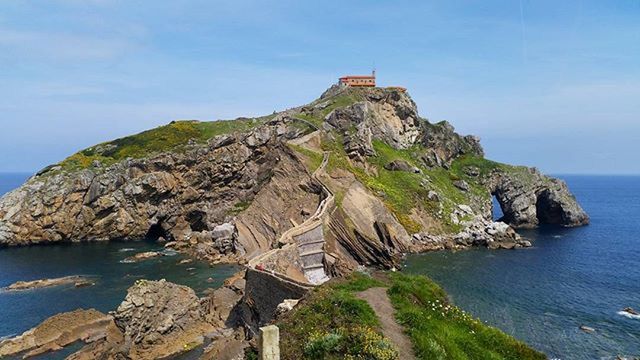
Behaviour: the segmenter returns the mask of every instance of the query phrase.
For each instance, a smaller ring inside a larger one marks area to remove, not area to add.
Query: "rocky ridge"
[[[233,129],[234,122],[228,123],[229,131],[204,139],[199,135],[174,148],[152,152],[140,158],[129,157],[118,161],[108,157],[115,152],[127,153],[127,144],[137,139],[103,144],[78,154],[97,158],[84,167],[64,168],[68,161],[46,169],[0,199],[0,245],[9,246],[61,241],[89,241],[150,238],[169,242],[167,246],[215,262],[235,262],[250,259],[276,246],[277,239],[288,230],[306,220],[321,201],[321,185],[311,175],[311,163],[325,152],[331,154],[326,174],[320,179],[336,196],[338,204],[327,220],[327,252],[338,259],[333,272],[347,271],[361,264],[391,266],[403,252],[478,245],[502,247],[528,246],[511,228],[536,226],[541,223],[576,226],[588,223],[588,218],[562,181],[544,176],[535,170],[494,163],[484,159],[477,137],[458,135],[450,124],[443,122],[433,124],[419,116],[416,105],[405,91],[381,88],[359,89],[334,86],[311,104],[249,122],[252,126]],[[491,194],[496,196],[505,215],[500,224],[491,220]],[[176,130],[201,123],[177,122],[167,126]],[[398,187],[402,182],[415,189],[415,195],[408,196]],[[479,165],[464,166],[469,158]]]
[[[120,306],[109,315],[99,314],[99,326],[88,337],[83,330],[50,346],[32,346],[27,334],[0,344],[0,350],[21,349],[11,353],[58,348],[79,340],[88,344],[70,359],[114,358],[167,358],[200,346],[203,358],[240,357],[258,328],[292,307],[315,284],[365,266],[395,268],[404,253],[483,246],[495,249],[531,246],[514,229],[545,224],[580,226],[590,221],[564,183],[532,169],[486,161],[477,137],[458,135],[446,121],[434,124],[419,116],[415,103],[404,90],[376,88],[362,89],[334,86],[313,103],[264,118],[224,124],[228,131],[211,135],[192,132],[176,145],[136,157],[119,158],[112,155],[136,153],[127,144],[145,145],[137,136],[95,146],[38,173],[18,189],[0,198],[0,247],[66,241],[97,241],[146,238],[166,242],[165,246],[213,262],[247,262],[247,271],[228,280],[223,287],[200,298],[189,288],[164,281],[137,281]],[[173,133],[207,127],[204,123],[178,122],[164,126]],[[492,195],[497,198],[505,215],[499,222],[492,219]],[[140,254],[136,261],[161,253]],[[154,137],[148,131],[143,138]]]

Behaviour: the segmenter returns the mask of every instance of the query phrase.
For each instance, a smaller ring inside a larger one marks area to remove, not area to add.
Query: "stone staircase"
[[[323,198],[314,214],[302,223],[284,232],[278,241],[283,246],[278,249],[274,249],[251,260],[247,266],[257,269],[258,265],[268,262],[268,259],[286,251],[293,250],[291,247],[297,247],[297,251],[304,276],[310,285],[320,285],[330,279],[325,268],[325,251],[324,247],[325,243],[323,231],[323,220],[327,210],[333,206],[334,201],[334,197],[330,190],[323,184],[318,175],[326,167],[329,157],[329,153],[325,151],[323,161],[316,171],[312,175],[322,186]],[[278,275],[287,277],[283,274]]]

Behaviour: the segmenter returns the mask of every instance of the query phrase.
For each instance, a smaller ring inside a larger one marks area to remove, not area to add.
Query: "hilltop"
[[[274,241],[294,223],[301,224],[317,205],[320,197],[310,175],[321,162],[323,151],[329,154],[326,181],[336,196],[337,209],[331,219],[333,238],[348,245],[365,239],[373,245],[390,242],[394,251],[414,251],[482,245],[500,247],[527,246],[511,229],[547,223],[569,226],[586,224],[589,220],[563,182],[543,175],[534,169],[498,163],[485,159],[478,138],[471,136],[460,136],[448,122],[431,123],[420,116],[409,94],[397,89],[334,87],[310,104],[266,117],[213,122],[179,121],[135,135],[93,146],[41,171],[20,188],[4,196],[0,202],[0,244],[13,245],[63,241],[158,238],[176,242],[176,246],[195,248],[202,242],[212,243],[212,232],[217,226],[232,224],[229,241],[221,248],[201,249],[201,256],[233,255],[249,258],[274,246]],[[502,206],[505,224],[491,221],[492,193]],[[368,208],[368,214],[353,214],[354,209]]]
[[[223,354],[243,356],[262,325],[277,322],[285,335],[280,347],[285,358],[337,358],[345,354],[390,360],[410,353],[423,358],[463,358],[481,356],[500,359],[545,357],[497,330],[483,325],[448,303],[443,291],[427,279],[385,273],[372,280],[356,274],[364,267],[397,270],[404,253],[483,246],[493,249],[511,249],[532,246],[514,230],[546,224],[577,227],[590,221],[563,181],[543,175],[535,169],[498,163],[485,158],[478,137],[459,135],[448,122],[432,123],[418,114],[417,106],[403,89],[333,86],[312,103],[265,117],[212,122],[178,121],[145,132],[90,147],[40,171],[19,188],[0,198],[0,246],[34,245],[42,243],[149,239],[211,263],[230,262],[246,265],[243,271],[226,280],[224,286],[199,299],[191,289],[162,281],[136,281],[123,302],[110,316],[89,310],[56,315],[39,326],[44,328],[76,318],[64,339],[49,336],[51,342],[34,349],[31,335],[43,333],[37,329],[0,343],[0,351],[11,354],[27,351],[35,353],[61,347],[79,339],[91,343],[70,357],[76,359],[125,356],[144,358],[169,357],[198,347],[207,359]],[[498,199],[504,215],[500,222],[492,219],[492,195]],[[160,256],[160,252],[149,252],[130,257],[134,261]],[[413,346],[399,353],[388,339]],[[106,337],[88,337],[84,332],[105,333]],[[214,342],[205,347],[205,338]]]

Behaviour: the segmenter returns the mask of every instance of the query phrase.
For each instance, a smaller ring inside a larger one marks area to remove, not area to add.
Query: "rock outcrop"
[[[191,288],[162,280],[158,281],[138,280],[128,291],[126,297],[116,310],[107,315],[92,309],[74,311],[55,315],[17,337],[0,341],[0,356],[21,356],[26,358],[60,350],[72,344],[81,343],[86,345],[67,359],[77,360],[110,359],[164,359],[173,357],[209,343],[203,351],[203,359],[221,358],[224,353],[240,354],[247,345],[240,320],[239,303],[243,295],[245,286],[244,273],[238,273],[227,280],[221,288],[200,299]]]
[[[300,130],[290,127],[286,119],[279,118],[246,133],[239,133],[214,137],[205,144],[191,144],[183,151],[156,154],[144,159],[129,159],[105,168],[92,167],[76,171],[49,172],[31,178],[20,188],[5,195],[0,202],[0,245],[20,245],[46,242],[123,239],[161,238],[194,248],[202,242],[201,253],[229,252],[237,246],[251,252],[270,247],[269,241],[291,226],[290,219],[303,220],[302,216],[289,209],[290,205],[314,207],[318,200],[316,195],[297,185],[310,179],[304,168],[282,143],[288,138],[298,136]],[[271,202],[270,211],[257,217],[244,216],[238,239],[241,243],[234,243],[235,237],[222,239],[216,227],[233,221],[238,208],[251,203],[265,187]],[[289,191],[281,193],[269,186],[273,177],[279,174],[296,182],[287,186]],[[279,196],[283,198],[278,205],[274,205]]]
[[[433,124],[426,121],[421,122],[423,127],[420,142],[427,150],[421,158],[427,167],[436,167],[436,166],[448,168],[453,160],[458,157],[464,155],[470,155],[482,157],[484,154],[479,138],[472,136],[462,136],[456,133],[452,125],[445,121]]]
[[[182,352],[184,344],[200,344],[204,341],[202,334],[212,330],[212,326],[205,321],[205,315],[199,299],[191,288],[167,282],[163,280],[155,281],[139,280],[129,289],[126,297],[114,313],[115,323],[124,335],[124,342],[123,346],[129,353],[142,354],[147,354],[151,353],[159,357]]]
[[[9,285],[2,290],[9,291],[18,291],[31,290],[55,286],[68,285],[72,284],[77,287],[83,287],[93,285],[93,281],[88,277],[76,275],[72,276],[67,276],[58,278],[48,279],[43,279],[28,281],[19,281]]]
[[[142,157],[119,159],[108,166],[100,163],[117,151],[127,153],[130,141],[116,141],[95,146],[78,154],[95,160],[69,168],[59,165],[49,167],[0,199],[0,246],[33,244],[47,242],[149,238],[169,241],[168,247],[214,262],[243,262],[275,248],[281,235],[307,220],[322,201],[322,183],[336,195],[337,202],[322,230],[328,240],[325,249],[327,271],[338,274],[362,264],[392,267],[403,252],[426,248],[423,239],[433,239],[436,233],[440,242],[468,246],[511,247],[527,245],[513,231],[491,221],[491,194],[496,195],[505,215],[502,222],[514,228],[551,224],[574,226],[587,224],[589,219],[562,181],[547,177],[534,170],[507,166],[485,160],[477,137],[459,135],[448,122],[431,123],[420,117],[415,103],[407,93],[397,89],[372,88],[360,89],[337,86],[326,91],[321,98],[306,106],[285,111],[246,126],[205,138],[187,132],[184,143],[166,151],[151,151]],[[327,172],[320,184],[312,176],[311,166],[324,154],[330,154]],[[471,211],[462,219],[456,219],[460,206],[467,206]],[[416,195],[407,196],[398,184],[409,187]],[[459,169],[466,158],[477,162]],[[177,123],[175,128],[178,132],[186,123]]]
[[[112,317],[92,309],[87,310],[79,310],[55,315],[47,319],[39,325],[14,338],[8,339],[0,342],[0,358],[13,355],[20,355],[24,358],[40,355],[52,351],[57,351],[68,345],[80,341],[88,343],[106,339],[116,342],[121,339]]]
[[[517,228],[533,228],[540,224],[551,224],[571,227],[589,224],[589,217],[577,202],[575,198],[570,192],[565,182],[561,180],[547,177],[534,168],[522,169],[518,171],[506,171],[496,170],[491,173],[487,182],[490,192],[496,196],[504,215],[501,220]]]

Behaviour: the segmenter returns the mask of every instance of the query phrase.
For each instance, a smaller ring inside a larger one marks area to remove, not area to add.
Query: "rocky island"
[[[563,181],[543,175],[536,169],[499,163],[486,159],[477,137],[459,135],[448,122],[432,123],[421,117],[410,95],[402,88],[358,88],[335,84],[309,104],[264,117],[212,122],[176,121],[162,127],[88,148],[40,171],[19,188],[0,198],[0,247],[65,242],[151,239],[161,241],[169,248],[212,263],[235,262],[246,265],[247,269],[204,298],[197,298],[191,289],[166,282],[137,282],[108,320],[100,314],[98,323],[110,327],[99,331],[102,337],[89,336],[88,346],[71,358],[109,357],[153,358],[170,356],[200,347],[204,358],[218,358],[220,353],[241,355],[253,346],[260,327],[281,318],[284,326],[319,301],[316,289],[344,290],[339,281],[363,282],[351,274],[363,266],[395,270],[404,253],[483,246],[493,249],[511,249],[532,246],[514,230],[548,224],[571,227],[588,224],[589,219]],[[432,287],[421,280],[382,275],[374,285],[392,294],[401,283]],[[479,332],[488,331],[453,310],[452,326],[471,326]],[[447,302],[438,290],[427,296],[416,289],[413,296],[432,302]],[[503,334],[505,344],[522,350],[523,358],[541,358]],[[497,199],[504,215],[500,221],[493,220],[492,197]],[[16,346],[16,338],[0,343],[0,354],[7,346],[24,351],[35,347]],[[396,310],[414,306],[389,296]],[[295,359],[300,353],[289,348],[282,351]],[[287,314],[299,298],[303,300],[291,316]],[[284,341],[283,346],[301,346],[297,342]],[[349,301],[361,301],[344,294]],[[293,338],[296,330],[287,330]],[[168,315],[161,311],[177,311]]]

